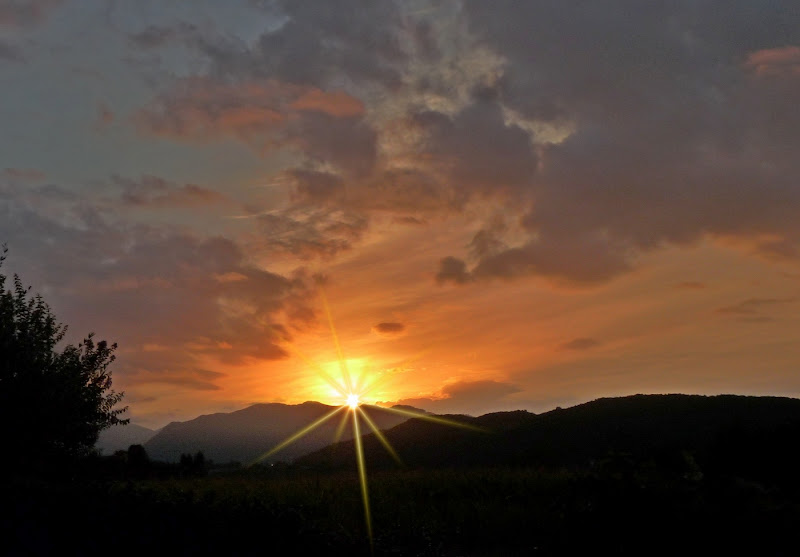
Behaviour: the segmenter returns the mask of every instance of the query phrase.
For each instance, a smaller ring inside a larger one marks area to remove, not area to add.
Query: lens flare
[[[255,460],[252,465],[273,455],[325,423],[341,411],[349,408],[349,412],[344,412],[340,423],[336,430],[336,441],[340,438],[346,425],[348,416],[352,416],[354,441],[359,480],[364,510],[366,531],[371,551],[373,547],[372,525],[365,460],[362,439],[361,420],[398,464],[402,466],[402,462],[390,443],[367,413],[365,409],[372,407],[362,399],[372,390],[387,379],[389,374],[385,371],[368,381],[366,370],[362,371],[355,384],[342,350],[327,300],[324,294],[320,294],[337,352],[341,380],[337,380],[321,366],[304,355],[295,347],[288,345],[289,340],[282,336],[277,337],[280,343],[286,347],[287,351],[296,355],[308,365],[327,383],[344,398],[344,403],[287,438]],[[382,409],[413,418],[419,418],[445,425],[485,431],[480,428],[425,413],[410,411],[406,409],[382,407]]]

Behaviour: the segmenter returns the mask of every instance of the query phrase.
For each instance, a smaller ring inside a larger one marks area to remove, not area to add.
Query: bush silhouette
[[[66,327],[58,322],[40,295],[32,296],[16,274],[13,278],[13,285],[6,290],[6,275],[0,274],[0,434],[5,446],[3,465],[13,468],[38,466],[89,453],[101,430],[116,424],[126,424],[129,420],[118,418],[127,408],[114,409],[124,395],[111,390],[111,374],[107,367],[115,360],[116,344],[109,345],[106,341],[95,341],[92,332],[79,345],[68,345],[59,351],[56,347],[66,334]],[[0,260],[0,267],[5,259],[7,249],[4,245]]]

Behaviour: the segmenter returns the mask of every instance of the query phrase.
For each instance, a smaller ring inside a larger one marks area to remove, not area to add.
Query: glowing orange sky
[[[260,402],[341,402],[304,358],[335,370],[338,356],[319,293],[326,294],[344,355],[355,370],[388,377],[368,402],[405,403],[432,411],[473,413],[520,408],[539,411],[605,396],[664,392],[799,395],[800,163],[800,16],[791,1],[744,7],[703,1],[694,6],[652,5],[632,12],[612,2],[599,11],[592,4],[447,1],[298,3],[214,2],[174,3],[34,2],[0,7],[0,73],[5,87],[0,140],[0,240],[11,248],[4,272],[18,272],[70,327],[71,341],[90,331],[119,344],[114,387],[125,391],[133,421],[151,427]]]

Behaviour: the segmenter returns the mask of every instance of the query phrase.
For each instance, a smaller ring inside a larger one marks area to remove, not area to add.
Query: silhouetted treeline
[[[179,463],[170,463],[152,460],[142,445],[136,444],[131,446],[126,450],[120,450],[111,455],[91,455],[72,463],[68,470],[54,470],[48,477],[56,480],[68,477],[85,480],[104,481],[127,480],[165,480],[181,478],[194,478],[207,476],[214,463],[206,459],[201,451],[194,454],[183,454]]]

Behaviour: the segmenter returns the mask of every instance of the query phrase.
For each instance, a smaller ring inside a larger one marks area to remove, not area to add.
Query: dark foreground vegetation
[[[800,512],[797,483],[778,485],[725,475],[680,474],[655,468],[649,463],[610,459],[593,470],[558,470],[526,467],[380,471],[369,478],[375,555],[562,555],[586,552],[625,555],[717,555],[722,554],[793,555]],[[352,473],[325,474],[288,468],[279,469],[251,469],[228,475],[164,480],[60,481],[25,480],[3,485],[0,493],[7,515],[1,533],[5,555],[114,554],[231,555],[271,555],[290,550],[297,555],[369,555],[358,478]]]
[[[481,556],[611,554],[616,555],[795,555],[796,526],[800,523],[800,478],[796,472],[800,454],[800,402],[794,399],[668,395],[605,399],[536,416],[522,411],[460,419],[480,429],[462,429],[415,419],[388,430],[386,436],[406,463],[398,468],[372,435],[364,439],[373,530],[372,549],[367,534],[352,441],[334,445],[287,465],[215,466],[198,453],[171,464],[150,461],[141,445],[108,457],[87,458],[16,479],[5,478],[0,494],[8,516],[0,536],[9,555],[100,554],[116,547],[115,553],[136,554],[155,551],[177,555],[265,555],[291,552],[298,555]]]

